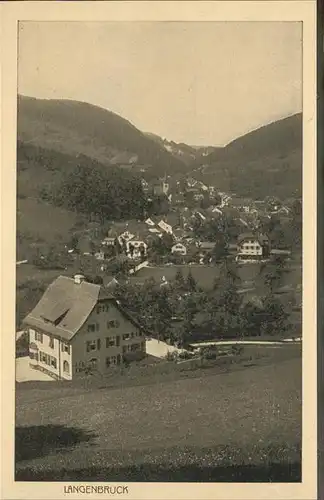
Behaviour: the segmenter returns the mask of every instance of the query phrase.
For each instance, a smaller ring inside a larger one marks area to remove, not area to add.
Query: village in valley
[[[217,191],[217,186],[210,186],[190,176],[165,176],[150,182],[141,178],[142,190],[150,208],[143,212],[143,219],[110,221],[103,225],[95,221],[72,233],[70,240],[51,247],[47,253],[35,246],[30,260],[17,262],[17,273],[31,266],[45,276],[48,272],[53,281],[47,289],[42,285],[26,307],[30,308],[17,335],[17,352],[20,357],[24,352],[30,356],[29,366],[55,379],[66,379],[98,373],[102,375],[134,360],[148,359],[147,364],[157,359],[174,364],[203,358],[218,359],[220,354],[230,355],[246,343],[301,341],[301,199],[280,200],[270,196],[263,200],[255,200]],[[68,333],[69,315],[79,327],[88,322],[89,349],[76,348],[77,356],[74,360],[74,335],[78,336],[78,328]],[[115,304],[98,323],[91,312],[95,306],[104,311],[105,300]],[[56,343],[62,334],[63,338],[61,361],[57,357]],[[84,308],[84,298],[91,289],[93,300]],[[125,330],[124,321],[116,320],[115,314],[125,319],[130,331]]]
[[[16,163],[15,168],[16,204],[15,239],[7,247],[16,248],[15,270],[16,300],[15,323],[8,333],[15,337],[15,482],[142,483],[145,498],[151,498],[144,485],[153,482],[198,483],[285,483],[302,482],[302,425],[303,275],[303,172],[313,172],[303,162],[303,125],[306,121],[302,105],[302,22],[239,22],[161,21],[107,22],[19,21]]]

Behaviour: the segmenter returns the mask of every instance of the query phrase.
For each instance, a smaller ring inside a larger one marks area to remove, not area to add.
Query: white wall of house
[[[127,252],[127,256],[130,258],[134,258],[135,259],[141,257],[141,247],[144,251],[144,256],[148,255],[147,254],[147,250],[148,246],[143,240],[131,240],[126,243]],[[129,250],[132,246],[134,250],[133,253]]]
[[[177,243],[171,249],[171,253],[174,254],[186,255],[187,254],[187,250],[185,246],[183,244]]]
[[[263,249],[259,242],[256,240],[251,240],[245,240],[238,245],[238,254],[241,255],[250,256],[248,255],[255,256],[262,256],[263,254]]]
[[[73,374],[82,373],[83,368],[89,364],[95,366],[103,373],[112,366],[121,363],[123,354],[130,352],[145,352],[145,338],[139,328],[137,327],[125,317],[111,301],[97,304],[79,331],[72,340],[73,352]]]
[[[29,337],[29,343],[36,344],[38,353],[37,359],[32,358],[32,364],[38,366],[59,377],[69,380],[72,376],[71,368],[72,364],[72,349],[70,345],[66,344],[59,339],[53,336],[36,329],[30,328],[28,329]],[[33,348],[30,352],[34,352]]]

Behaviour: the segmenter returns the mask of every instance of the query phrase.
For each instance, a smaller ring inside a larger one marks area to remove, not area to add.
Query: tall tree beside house
[[[296,248],[300,249],[302,246],[302,202],[299,200],[297,200],[293,203],[292,208],[292,220],[291,224],[293,235],[293,247]]]
[[[73,234],[71,238],[71,240],[69,246],[72,249],[76,252],[78,252],[78,249],[79,239],[78,235],[74,234]]]
[[[118,254],[122,253],[123,249],[121,244],[120,243],[118,239],[118,237],[116,237],[114,241],[114,245],[115,255],[120,255]]]
[[[140,256],[141,262],[145,261],[146,257],[146,253],[145,248],[143,244],[141,244],[139,248],[140,254]]]
[[[260,336],[264,328],[263,324],[264,322],[264,314],[262,309],[256,305],[251,302],[247,302],[241,309],[241,313],[242,323],[244,324],[244,328],[242,328],[242,333],[246,332],[250,336]]]
[[[219,232],[216,238],[215,245],[212,252],[212,257],[213,261],[217,262],[224,258],[227,254],[227,246],[226,239],[224,233]]]
[[[182,269],[178,269],[175,276],[175,286],[178,288],[184,288],[185,284],[185,281],[183,273],[181,270]]]
[[[162,194],[164,195],[151,195],[149,199],[146,200],[145,205],[145,212],[148,217],[156,215],[156,216],[160,215],[164,215],[168,214],[170,208],[170,204],[168,199],[166,195]]]
[[[282,303],[271,294],[269,294],[263,299],[264,309],[264,318],[262,328],[264,334],[276,334],[285,333],[287,326],[287,314]]]
[[[264,282],[268,289],[270,294],[272,294],[273,293],[275,289],[279,287],[283,276],[283,268],[278,266],[275,266],[267,271],[264,276]]]
[[[90,240],[89,242],[89,246],[91,255],[94,255],[96,251],[96,245],[93,240]]]
[[[180,348],[184,348],[193,340],[192,333],[193,335],[194,325],[192,319],[188,318],[186,318],[178,327],[176,331],[175,336],[176,343]]]
[[[169,299],[168,294],[164,289],[159,289],[155,294],[151,295],[151,301],[149,309],[150,320],[149,325],[151,331],[156,335],[158,339],[162,339],[164,340],[170,337],[172,316],[173,314]]]
[[[196,281],[193,276],[191,270],[190,270],[188,274],[188,276],[186,282],[186,288],[191,292],[196,291],[197,287],[197,285]]]
[[[129,243],[128,248],[130,257],[133,258],[135,249],[134,245],[131,243]]]
[[[172,235],[168,233],[163,233],[162,238],[161,236],[161,241],[163,248],[164,255],[165,254],[170,253],[173,245],[174,245],[174,239]]]

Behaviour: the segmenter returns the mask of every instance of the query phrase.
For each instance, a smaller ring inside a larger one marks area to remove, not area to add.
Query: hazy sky
[[[126,118],[143,131],[155,133],[178,142],[182,141],[190,144],[221,145],[259,126],[300,111],[302,103],[301,87],[302,79],[302,23],[276,22],[142,22],[81,23],[73,22],[25,22],[20,25],[19,42],[19,93],[40,98],[64,98],[84,101],[104,107]]]

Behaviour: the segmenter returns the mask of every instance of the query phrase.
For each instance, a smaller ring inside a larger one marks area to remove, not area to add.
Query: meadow
[[[270,362],[231,372],[196,371],[193,375],[169,378],[163,374],[147,383],[139,380],[120,384],[103,384],[86,387],[51,383],[36,383],[18,384],[16,391],[16,480],[149,481],[300,481],[301,411],[301,356],[296,355],[279,362]]]

